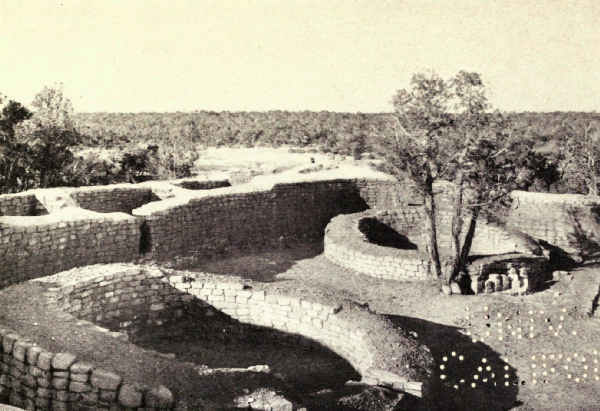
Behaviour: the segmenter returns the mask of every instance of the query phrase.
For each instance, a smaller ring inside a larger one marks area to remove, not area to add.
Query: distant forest
[[[208,146],[279,146],[284,144],[302,147],[317,146],[323,151],[344,154],[371,151],[377,138],[394,134],[395,120],[393,113],[341,113],[324,111],[316,112],[307,111],[297,112],[279,111],[257,112],[223,112],[199,111],[195,112],[156,113],[77,113],[74,117],[77,128],[82,137],[81,143],[86,146],[119,147],[139,142],[160,142],[166,139],[180,139]],[[534,112],[504,113],[510,121],[512,132],[534,141],[541,151],[552,151],[556,140],[564,136],[569,124],[600,120],[600,113],[563,112],[538,113]]]

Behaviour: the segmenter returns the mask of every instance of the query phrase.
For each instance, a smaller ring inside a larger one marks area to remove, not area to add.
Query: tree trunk
[[[445,273],[447,285],[457,277],[463,267],[462,260],[462,249],[460,239],[461,231],[462,233],[463,223],[463,175],[462,171],[459,171],[456,180],[456,190],[454,198],[454,207],[452,219],[451,231],[452,243],[454,251],[454,259],[451,266],[451,272]]]
[[[597,197],[598,195],[598,188],[597,177],[592,169],[592,173],[588,187],[588,195]]]
[[[435,274],[438,279],[442,279],[442,271],[438,247],[437,235],[436,212],[435,202],[432,184],[432,179],[427,179],[424,196],[427,229],[428,235],[428,251],[430,260],[434,267]]]
[[[459,261],[460,265],[458,270],[457,275],[466,268],[471,247],[475,232],[477,220],[480,212],[480,207],[476,207],[471,210],[471,215],[469,225],[462,247],[460,259]]]

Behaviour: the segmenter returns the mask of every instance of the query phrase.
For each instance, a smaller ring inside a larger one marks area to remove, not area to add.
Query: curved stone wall
[[[324,254],[333,262],[339,265],[374,277],[400,281],[413,280],[425,280],[433,278],[429,259],[426,254],[426,241],[420,209],[413,208],[396,212],[369,210],[364,212],[337,216],[331,220],[325,231],[324,244]],[[536,256],[534,252],[541,254],[539,247],[533,240],[524,234],[481,221],[477,225],[472,244],[471,255],[497,255],[506,263],[502,274],[508,271],[508,263],[512,262],[519,268],[534,260],[537,262],[531,267],[535,269],[546,259],[540,256]],[[366,232],[374,227],[374,222],[404,235],[410,243],[404,249],[379,245],[370,241],[368,237],[376,234]],[[489,274],[495,273],[494,269],[502,265],[498,260],[492,264],[478,263],[473,275],[480,276],[475,282],[487,281]],[[449,236],[448,229],[440,228],[439,237]],[[504,291],[512,287],[498,286],[496,291]],[[451,249],[442,242],[441,252]],[[474,291],[479,292],[485,288],[475,286]],[[508,256],[502,258],[503,253]]]
[[[331,261],[343,267],[368,275],[379,278],[402,281],[423,280],[432,279],[429,260],[417,250],[386,247],[371,243],[359,229],[360,219],[371,218],[376,214],[371,211],[366,212],[338,216],[332,219],[325,230],[324,243],[324,254]]]
[[[38,280],[55,284],[52,298],[61,309],[76,317],[129,332],[141,321],[151,324],[159,324],[178,316],[184,309],[217,310],[243,323],[269,327],[288,333],[302,335],[320,343],[347,360],[362,376],[366,383],[384,384],[420,396],[426,391],[432,371],[433,360],[429,351],[410,338],[402,335],[383,317],[347,301],[331,301],[329,297],[319,298],[317,292],[310,298],[286,295],[269,290],[268,285],[234,277],[160,269],[155,266],[119,265],[98,265],[61,273]]]

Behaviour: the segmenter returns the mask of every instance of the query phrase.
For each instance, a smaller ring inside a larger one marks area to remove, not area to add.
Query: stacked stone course
[[[560,194],[536,193],[516,191],[511,194],[513,198],[513,206],[507,222],[509,226],[514,227],[530,235],[535,238],[540,239],[571,254],[578,256],[591,252],[597,252],[600,247],[600,200],[592,198],[588,196],[572,194]]]
[[[73,191],[69,194],[81,208],[102,213],[118,212],[122,212],[130,214],[132,210],[141,206],[149,202],[157,199],[153,194],[151,188],[138,186],[131,184],[115,184],[117,185],[81,187]]]
[[[47,214],[47,211],[39,201],[34,194],[26,193],[20,193],[16,194],[8,194],[0,195],[0,216],[33,216]]]
[[[409,207],[392,213],[387,211],[368,210],[364,212],[337,216],[332,219],[325,230],[324,243],[324,254],[331,261],[343,267],[378,278],[401,281],[433,279],[431,264],[426,251],[427,238],[423,228],[423,217],[420,208]],[[525,236],[482,221],[478,224],[472,244],[471,254],[484,254],[522,253],[529,256],[533,250],[541,254],[541,250],[536,250],[536,244]],[[395,229],[398,233],[407,235],[409,239],[417,245],[417,249],[402,249],[372,244],[361,230],[361,222],[372,219],[378,220]],[[482,281],[487,278],[488,271],[482,272],[479,267],[473,275],[479,276],[476,280]],[[441,227],[438,234],[440,239],[449,238],[449,230]],[[452,246],[441,241],[440,251],[450,250]],[[539,257],[532,268],[537,268],[546,259]],[[521,259],[521,264],[525,264],[534,257],[527,259]]]
[[[159,261],[192,253],[205,257],[220,255],[235,250],[243,250],[279,246],[285,241],[316,240],[322,238],[324,228],[332,217],[339,214],[359,211],[367,208],[368,204],[362,196],[361,186],[357,186],[353,180],[331,180],[306,183],[284,184],[276,184],[272,189],[251,191],[220,191],[218,195],[205,196],[191,199],[184,203],[155,211],[151,205],[142,207],[134,211],[134,215],[144,218],[151,243],[151,256]]]
[[[0,329],[0,352],[2,356],[0,362],[0,403],[5,402],[30,410],[50,410],[54,411],[83,410],[166,410],[174,408],[173,394],[163,385],[151,389],[142,385],[123,381],[122,377],[112,372],[95,367],[94,364],[78,360],[75,355],[68,353],[52,353],[36,345],[32,342],[7,329]]]
[[[192,178],[183,179],[175,180],[171,184],[187,189],[194,190],[206,190],[211,189],[231,186],[231,183],[227,179],[219,180],[199,180]]]
[[[122,214],[112,214],[104,216],[88,215],[71,216],[68,209],[65,214],[58,219],[53,215],[34,217],[0,217],[0,260],[1,266],[0,287],[79,266],[97,263],[107,263],[117,261],[131,261],[138,257],[140,238],[139,221],[133,217]],[[36,219],[33,225],[31,219]]]

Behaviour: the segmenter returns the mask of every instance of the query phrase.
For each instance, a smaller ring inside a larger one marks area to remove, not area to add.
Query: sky
[[[354,112],[391,112],[391,99],[396,90],[408,87],[412,73],[432,70],[447,78],[462,70],[479,72],[489,89],[488,96],[494,108],[510,111],[600,111],[600,2],[596,0],[389,0],[172,0],[166,1],[147,0],[0,0],[0,93],[28,105],[43,87],[62,83],[65,95],[71,99],[76,112],[127,112],[212,110],[216,111],[319,110]]]

